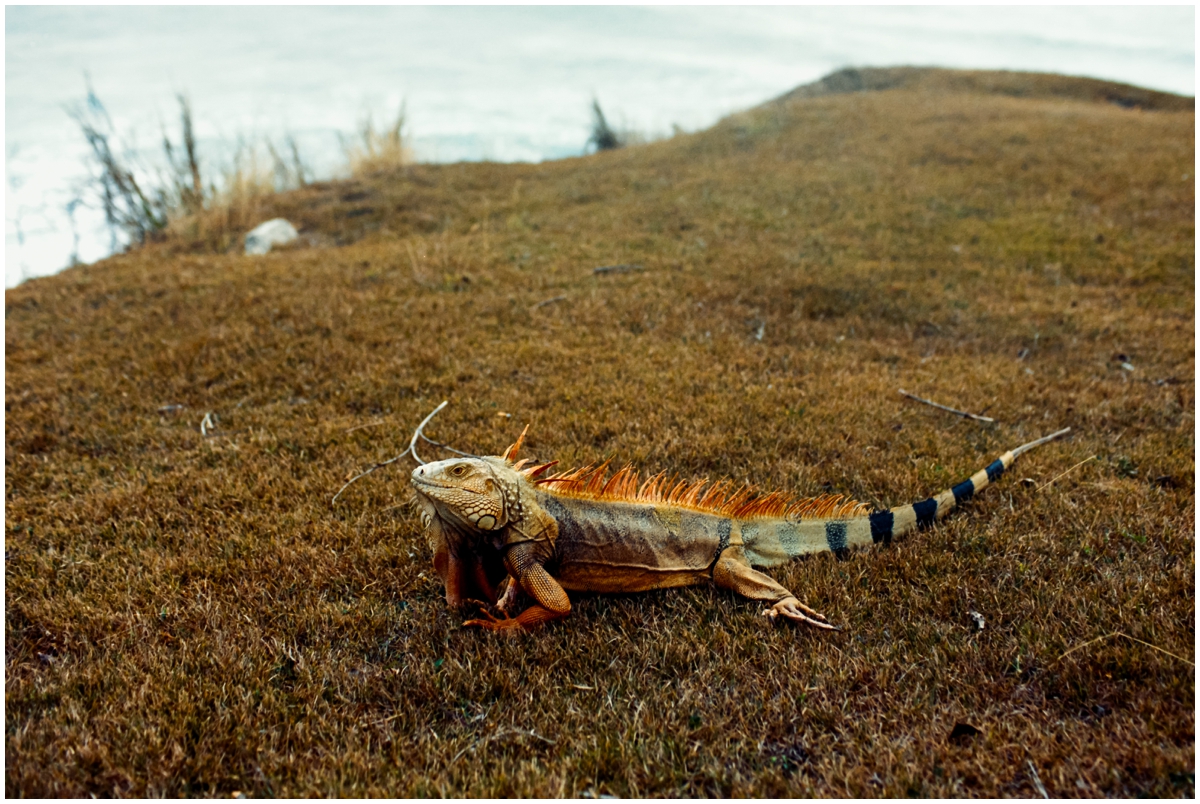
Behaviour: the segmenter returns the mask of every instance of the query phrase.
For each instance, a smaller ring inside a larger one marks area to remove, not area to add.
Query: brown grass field
[[[592,796],[1039,796],[1193,796],[1195,759],[1194,258],[1194,101],[1100,82],[1019,74],[877,71],[771,102],[695,134],[582,158],[539,164],[414,165],[276,196],[265,214],[291,217],[305,244],[253,259],[192,233],[6,291],[5,783],[7,796]],[[332,495],[353,475],[404,450],[416,422],[446,398],[428,434],[466,451],[498,453],[530,422],[529,455],[577,465],[606,458],[688,475],[722,476],[806,495],[841,491],[878,507],[912,502],[968,476],[1007,449],[1068,425],[1073,436],[1024,456],[999,484],[933,529],[885,547],[800,560],[775,576],[845,630],[833,634],[767,623],[758,605],[706,587],[630,596],[576,596],[572,616],[537,633],[506,637],[464,628],[446,605],[413,509],[406,459]],[[997,420],[968,421],[900,397],[899,388]],[[609,264],[640,264],[645,270],[595,275]]]

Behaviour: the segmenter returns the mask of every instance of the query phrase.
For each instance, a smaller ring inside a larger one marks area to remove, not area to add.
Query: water
[[[177,91],[191,97],[203,166],[212,173],[227,165],[239,138],[296,136],[305,160],[327,177],[344,162],[337,134],[351,134],[366,111],[383,123],[405,102],[416,157],[424,161],[474,160],[535,161],[583,154],[590,127],[590,99],[597,97],[613,123],[651,136],[701,128],[844,66],[912,65],[1047,71],[1104,78],[1193,95],[1195,10],[1191,7],[735,7],[360,7],[356,8],[12,7],[6,8],[6,286],[63,269],[73,255],[90,262],[111,252],[99,209],[77,208],[74,227],[64,210],[88,174],[85,142],[65,109],[84,100],[86,72],[122,135],[146,153],[157,155],[163,123],[177,138]]]

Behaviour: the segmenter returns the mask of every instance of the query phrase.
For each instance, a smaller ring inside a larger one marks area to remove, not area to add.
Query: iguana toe
[[[492,631],[500,631],[516,629],[522,629],[524,625],[514,618],[497,618],[487,612],[483,612],[485,619],[473,619],[465,621],[462,626],[466,627],[473,626]]]
[[[824,616],[801,603],[794,598],[788,598],[774,604],[772,608],[766,610],[762,613],[774,621],[781,615],[793,621],[806,623],[814,627],[825,630],[840,630],[837,626],[831,625]]]

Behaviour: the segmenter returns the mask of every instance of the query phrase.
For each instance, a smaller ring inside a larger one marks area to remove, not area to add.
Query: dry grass
[[[1052,796],[1194,794],[1194,668],[1143,643],[1195,661],[1194,636],[1194,114],[1049,97],[905,88],[771,103],[694,136],[544,165],[413,166],[372,179],[307,187],[271,203],[326,244],[250,259],[173,241],[6,291],[6,790],[9,795],[797,795],[1034,795],[1033,770]],[[844,492],[878,505],[911,501],[967,475],[1005,449],[1068,424],[1075,434],[1021,459],[1013,473],[943,525],[888,548],[801,560],[776,576],[846,629],[840,634],[768,625],[756,605],[705,587],[626,597],[579,596],[568,621],[513,639],[463,629],[445,606],[411,510],[405,468],[385,468],[328,501],[350,475],[402,451],[417,420],[449,396],[429,435],[473,451],[499,451],[530,421],[529,454],[579,464],[610,456],[656,470],[727,476],[802,494]],[[898,396],[899,388],[998,420],[970,422]],[[596,277],[593,266],[640,262],[646,271]],[[1090,456],[1098,456],[1040,491],[1020,479],[1043,483]],[[218,429],[202,438],[198,424],[211,411]],[[959,722],[981,733],[951,739]]]
[[[202,208],[190,211],[180,210],[180,214],[170,219],[166,233],[170,243],[177,248],[185,244],[193,250],[225,252],[244,246],[244,233],[271,216],[269,212],[279,187],[279,157],[270,142],[265,143],[266,154],[258,143],[242,141],[238,145],[231,165],[223,171],[219,188],[213,187]]]
[[[351,176],[357,178],[377,178],[382,174],[391,172],[412,162],[413,154],[407,143],[403,132],[406,122],[406,112],[402,108],[387,128],[377,130],[372,117],[368,115],[360,125],[358,140],[343,143]]]

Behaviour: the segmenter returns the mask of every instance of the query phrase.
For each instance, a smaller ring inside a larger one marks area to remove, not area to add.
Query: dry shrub
[[[597,151],[614,150],[628,146],[646,144],[654,139],[643,132],[624,126],[618,129],[611,126],[598,101],[594,98],[592,104],[592,126],[587,146]]]

